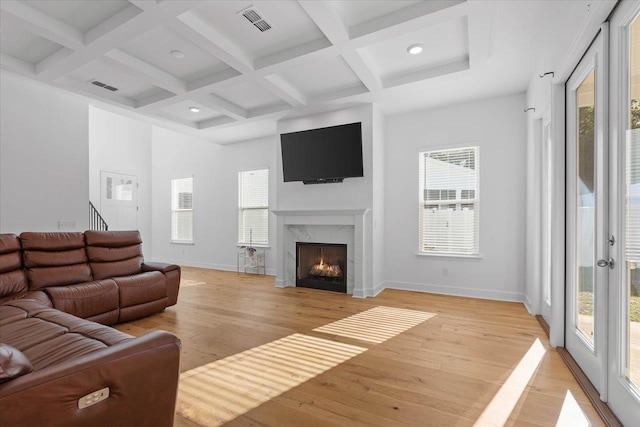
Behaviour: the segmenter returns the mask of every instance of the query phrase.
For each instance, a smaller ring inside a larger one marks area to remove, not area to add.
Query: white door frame
[[[608,87],[606,87],[608,67],[607,57],[608,41],[608,25],[605,23],[566,84],[567,102],[567,178],[566,195],[567,275],[566,279],[567,295],[565,333],[565,346],[593,384],[604,402],[607,398],[607,289],[608,269],[596,267],[596,260],[604,258],[608,259],[608,248],[604,247],[603,235],[607,235],[608,222],[607,217],[608,213],[606,196],[608,188],[607,170],[607,121]],[[578,237],[577,220],[579,213],[576,205],[578,172],[576,168],[577,152],[577,134],[576,129],[578,106],[575,91],[593,69],[595,72],[595,130],[594,139],[595,173],[594,177],[595,207],[594,214],[593,293],[594,297],[593,320],[593,344],[579,330],[575,322],[578,317],[577,308],[577,268],[579,261],[578,249],[575,243]]]
[[[614,412],[626,426],[638,421],[640,410],[640,391],[626,380],[626,337],[628,325],[624,315],[615,315],[627,312],[627,303],[626,288],[621,285],[626,282],[625,229],[624,195],[626,178],[626,172],[623,167],[626,155],[625,144],[628,125],[629,109],[628,100],[629,86],[629,56],[628,29],[634,18],[640,14],[640,2],[623,2],[612,16],[610,36],[613,48],[611,52],[610,91],[611,95],[609,124],[611,141],[609,165],[611,178],[610,189],[610,228],[617,241],[611,249],[611,255],[619,266],[609,271],[609,312],[613,314],[610,318],[608,336],[609,358],[608,369],[609,397],[608,402]]]

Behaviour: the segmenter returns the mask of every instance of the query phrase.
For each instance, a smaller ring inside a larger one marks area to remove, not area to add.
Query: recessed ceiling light
[[[189,110],[194,113],[196,113],[200,112],[200,109],[197,107],[189,107]]]
[[[178,50],[173,50],[169,53],[174,57],[180,59],[184,58],[185,56],[183,52]]]
[[[423,51],[424,47],[422,44],[412,44],[407,48],[407,52],[410,54],[415,55],[420,53]]]

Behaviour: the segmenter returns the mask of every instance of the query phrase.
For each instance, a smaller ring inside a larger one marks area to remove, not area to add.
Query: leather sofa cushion
[[[19,269],[13,271],[0,274],[0,298],[22,293],[28,289],[26,275],[24,271]]]
[[[119,289],[120,297],[120,307],[123,308],[158,300],[167,297],[167,289],[165,283],[165,278],[163,274],[159,272],[148,272],[126,277],[113,278]]]
[[[121,261],[109,262],[91,262],[91,269],[94,279],[98,280],[108,278],[133,275],[141,272],[141,267],[143,260],[142,256]]]
[[[0,234],[0,254],[18,251],[22,250],[21,249],[21,244],[19,239],[17,235],[8,233],[6,234]]]
[[[0,383],[3,383],[12,379],[31,372],[33,371],[33,367],[29,359],[21,352],[15,348],[6,344],[0,343]]]
[[[78,264],[87,263],[87,256],[84,248],[79,248],[70,250],[52,251],[24,250],[24,263],[27,268],[64,266]]]
[[[116,247],[130,246],[142,243],[141,237],[139,231],[100,231],[88,230],[84,232],[87,246]]]
[[[12,295],[21,293],[26,291],[28,288],[25,272],[21,269],[22,265],[21,246],[19,238],[13,234],[0,234],[0,299],[6,298]]]
[[[20,242],[21,240],[23,250],[59,251],[82,248],[85,246],[84,233],[80,232],[69,232],[71,233],[53,232],[49,233],[45,232],[24,232],[20,234]]]
[[[27,275],[29,282],[29,289],[36,290],[48,287],[61,286],[92,281],[92,277],[91,270],[88,264],[77,264],[75,265],[69,265],[65,266],[28,269]]]
[[[139,231],[89,231],[84,232],[87,245],[86,249],[92,272],[94,279],[98,280],[108,278],[127,276],[140,273],[142,269],[143,258],[141,245],[142,243]]]
[[[0,273],[10,272],[17,269],[20,269],[22,264],[22,258],[19,250],[13,252],[5,253],[0,254]]]
[[[26,291],[5,296],[0,298],[0,305],[10,301],[19,300],[34,300],[40,304],[46,307],[53,307],[52,303],[50,299],[47,294],[42,291],[38,290],[39,291]]]
[[[30,290],[36,290],[53,286],[61,286],[92,281],[93,279],[86,255],[84,233],[78,232],[71,233],[23,232],[20,237],[22,243],[24,264],[27,269],[27,277]]]
[[[76,284],[69,286],[57,286],[44,289],[53,302],[53,307],[64,312],[83,318],[89,318],[98,315],[118,310],[119,294],[117,285],[113,280],[108,279],[92,282]],[[117,312],[115,319],[117,322]]]
[[[132,336],[103,325],[97,324],[54,309],[43,307],[32,301],[14,301],[0,307],[0,319],[7,317],[13,317],[13,321],[3,326],[3,341],[23,352],[31,362],[35,371],[89,354],[126,341],[133,340]],[[21,312],[22,316],[17,316],[16,312]]]
[[[18,309],[20,308],[11,307],[7,305],[0,309],[0,327],[6,324],[15,322],[19,320],[27,318],[27,314],[24,310]]]

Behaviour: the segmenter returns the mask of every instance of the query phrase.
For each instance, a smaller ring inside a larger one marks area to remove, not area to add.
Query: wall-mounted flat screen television
[[[281,134],[281,144],[284,182],[301,181],[306,184],[342,182],[344,178],[363,177],[362,136],[361,122],[347,124],[283,134]]]

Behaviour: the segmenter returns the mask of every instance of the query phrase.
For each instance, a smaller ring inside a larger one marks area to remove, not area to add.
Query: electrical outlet
[[[442,276],[447,277],[448,275],[448,270],[447,268],[443,268],[442,271]]]
[[[74,230],[78,227],[76,221],[66,220],[59,220],[58,223],[58,229],[61,230]]]

